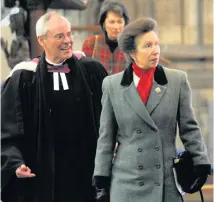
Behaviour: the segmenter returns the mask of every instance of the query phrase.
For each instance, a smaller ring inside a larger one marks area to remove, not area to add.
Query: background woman
[[[110,75],[111,74],[117,73],[125,69],[127,62],[125,58],[124,54],[118,46],[117,37],[123,30],[126,24],[128,24],[129,19],[128,14],[126,8],[122,4],[115,2],[107,2],[102,5],[99,16],[99,23],[102,29],[103,33],[102,35],[95,35],[88,38],[84,43],[82,49],[86,56],[93,57],[102,63]]]

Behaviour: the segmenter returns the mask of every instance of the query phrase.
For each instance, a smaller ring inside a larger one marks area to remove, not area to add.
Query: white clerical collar
[[[65,73],[53,72],[53,83],[54,91],[59,91],[60,89],[59,81],[59,77],[60,77],[62,82],[63,90],[68,90],[69,88]]]
[[[65,74],[66,73],[53,72],[53,86],[55,91],[59,91],[60,89],[59,81],[59,77],[60,77],[62,82],[63,90],[67,90],[69,89],[67,81]],[[62,65],[65,60],[61,63],[59,63],[57,64],[52,62],[46,58],[45,58],[47,63],[49,63],[49,64],[54,66],[58,66]]]
[[[45,57],[46,62],[54,66],[58,66],[62,65],[65,61],[65,59],[63,62],[59,63],[54,63],[47,59],[47,57]]]

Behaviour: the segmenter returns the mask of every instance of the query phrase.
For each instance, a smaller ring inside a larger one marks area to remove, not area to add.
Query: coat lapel
[[[132,108],[145,122],[154,128],[157,129],[156,125],[155,124],[151,118],[151,117],[148,112],[140,97],[134,84],[134,82],[132,82],[132,84],[124,89],[123,94],[126,99],[129,103]]]
[[[163,85],[158,84],[156,81],[154,81],[150,93],[146,106],[146,108],[149,114],[151,114],[155,109],[157,107],[166,91],[167,87]]]
[[[162,98],[166,91],[168,82],[164,71],[163,67],[160,65],[157,66],[154,74],[154,81],[152,87],[146,107],[144,104],[143,104],[135,86],[133,80],[133,73],[132,64],[130,64],[128,68],[124,71],[123,77],[121,81],[121,85],[125,87],[125,88],[123,92],[124,96],[131,106],[136,113],[148,124],[154,128],[157,129],[157,128],[155,124],[150,115],[155,109],[159,104]]]

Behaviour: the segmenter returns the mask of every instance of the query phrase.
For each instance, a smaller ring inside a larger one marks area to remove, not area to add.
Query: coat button
[[[138,148],[138,152],[142,152],[142,148]]]
[[[140,181],[139,184],[141,186],[145,185],[144,184],[144,182]]]
[[[160,183],[157,181],[154,183],[158,186],[160,186]]]
[[[159,146],[156,146],[153,148],[157,151],[159,151]]]
[[[155,132],[157,132],[157,129],[153,128],[151,129]]]
[[[161,167],[159,163],[157,165],[156,163],[156,168],[159,169],[161,168],[159,167]]]
[[[141,132],[141,130],[140,129],[136,129],[136,131],[139,135]]]
[[[137,167],[141,170],[144,168],[142,167],[144,166],[140,165]]]

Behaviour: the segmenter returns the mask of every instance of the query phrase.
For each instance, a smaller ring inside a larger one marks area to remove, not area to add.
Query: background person
[[[121,3],[113,2],[107,2],[102,4],[100,11],[99,18],[99,23],[102,29],[103,34],[99,35],[95,35],[90,37],[85,41],[83,45],[82,50],[88,57],[92,57],[96,59],[102,63],[110,75],[111,74],[117,73],[125,69],[128,63],[127,62],[124,54],[118,46],[117,38],[119,34],[123,31],[124,27],[128,24],[129,20],[128,12],[125,7]]]

